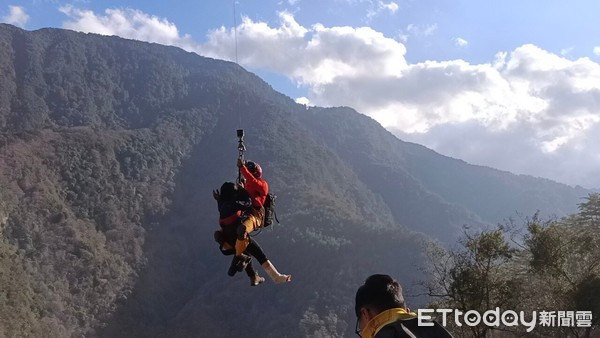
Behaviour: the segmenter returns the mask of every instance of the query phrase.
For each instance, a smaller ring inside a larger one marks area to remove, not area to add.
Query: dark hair
[[[404,308],[405,306],[404,299],[402,293],[402,289],[398,282],[388,275],[380,274],[375,274],[368,277],[365,282],[357,291],[355,301],[355,312],[357,317],[359,316],[361,307],[369,307],[378,312],[393,308]]]
[[[222,184],[220,191],[220,198],[226,201],[231,201],[236,199],[237,191],[237,186],[235,183],[231,182],[226,182]]]

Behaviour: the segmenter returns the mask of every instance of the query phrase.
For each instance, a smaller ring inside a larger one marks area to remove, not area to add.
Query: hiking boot
[[[230,276],[234,276],[236,272],[240,272],[244,270],[248,263],[250,262],[251,258],[250,256],[243,254],[240,256],[234,256],[228,271],[228,275]]]
[[[251,260],[251,256],[243,254],[235,257],[238,259],[236,267],[237,267],[237,271],[239,272],[243,271]]]
[[[237,269],[236,265],[237,261],[236,262],[235,256],[232,260],[231,264],[228,270],[227,274],[232,277],[237,273]]]
[[[250,277],[251,281],[251,286],[256,286],[264,282],[265,280],[264,278],[260,276],[256,273],[254,276]]]

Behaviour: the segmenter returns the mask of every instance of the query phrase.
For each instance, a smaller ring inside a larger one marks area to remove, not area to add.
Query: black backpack
[[[267,194],[265,202],[263,206],[265,211],[263,226],[267,227],[273,224],[273,220],[277,221],[278,224],[280,222],[279,221],[276,215],[275,210],[275,203],[276,195],[270,193],[268,194]]]

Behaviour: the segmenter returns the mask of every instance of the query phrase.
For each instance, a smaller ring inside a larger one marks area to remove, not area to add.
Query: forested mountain
[[[277,92],[259,78],[233,63],[206,58],[175,48],[124,39],[52,29],[29,32],[4,24],[0,25],[0,305],[0,336],[64,336],[331,337],[350,336],[354,326],[353,299],[356,288],[371,273],[384,272],[398,277],[410,296],[423,258],[423,243],[433,238],[450,242],[464,224],[476,227],[490,225],[519,213],[563,216],[572,212],[588,191],[545,180],[472,165],[440,155],[424,147],[399,140],[373,120],[349,108],[308,108]],[[236,176],[237,141],[234,131],[240,127],[246,130],[247,158],[260,162],[272,191],[278,195],[277,210],[281,223],[255,237],[280,271],[293,274],[292,284],[250,287],[246,275],[226,276],[231,257],[222,256],[212,238],[218,216],[211,191]]]

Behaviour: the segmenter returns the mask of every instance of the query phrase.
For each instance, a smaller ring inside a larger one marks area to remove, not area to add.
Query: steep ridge
[[[446,222],[456,225],[481,221],[494,224],[502,221],[517,212],[528,216],[538,211],[542,217],[563,216],[576,211],[576,203],[590,191],[581,187],[572,187],[545,179],[522,175],[517,175],[487,167],[471,165],[461,160],[446,157],[420,145],[402,141],[382,128],[377,122],[349,108],[322,108],[314,107],[299,115],[301,120],[313,133],[313,137],[320,139],[326,146],[331,148],[359,173],[360,179],[374,181],[369,186],[382,195],[387,194],[385,200],[392,210],[397,221],[417,230],[423,220],[419,218],[417,223],[407,215],[406,209],[415,212],[413,202],[414,198],[427,198],[426,205],[439,204],[430,211],[429,217],[435,217],[436,212],[447,211],[431,221],[432,227]],[[444,236],[448,233],[424,232]],[[407,186],[411,182],[419,188]],[[405,204],[406,210],[400,211]]]
[[[311,108],[302,114],[298,114],[299,119],[311,132],[312,137],[317,138],[344,159],[345,163],[355,171],[360,179],[364,182],[375,192],[380,195],[391,210],[396,222],[434,237],[452,240],[463,224],[484,224],[480,217],[463,206],[456,204],[451,200],[445,200],[434,191],[430,191],[411,173],[405,168],[414,159],[398,150],[402,142],[388,133],[375,121],[348,108]]]

